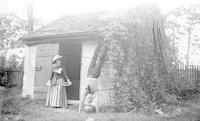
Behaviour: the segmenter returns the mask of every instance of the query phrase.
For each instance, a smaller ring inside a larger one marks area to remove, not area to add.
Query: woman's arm
[[[63,76],[67,82],[69,79],[69,78],[65,69],[63,68],[62,67],[62,72]]]
[[[54,72],[53,74],[53,68],[51,71],[50,77],[47,83],[46,84],[47,86],[51,86],[53,76]]]
[[[52,82],[53,74],[53,69],[51,69],[51,70],[50,78],[49,78]]]

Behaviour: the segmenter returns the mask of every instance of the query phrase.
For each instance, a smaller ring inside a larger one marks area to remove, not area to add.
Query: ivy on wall
[[[159,9],[154,6],[142,6],[129,11],[128,13],[121,16],[109,23],[103,30],[104,41],[109,42],[109,47],[107,55],[112,62],[114,70],[113,83],[114,92],[113,97],[114,103],[116,107],[120,110],[126,111],[135,108],[139,109],[141,108],[146,109],[150,109],[154,108],[156,103],[166,100],[165,93],[166,93],[165,86],[168,81],[170,75],[167,67],[177,60],[172,54],[172,50],[169,45],[168,39],[165,35],[163,23],[163,16],[159,13]]]

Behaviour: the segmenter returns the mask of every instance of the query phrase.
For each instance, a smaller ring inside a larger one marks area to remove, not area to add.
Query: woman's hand
[[[67,80],[70,86],[71,84],[72,86],[72,81],[71,83],[70,79],[67,79]]]
[[[51,86],[51,80],[47,80],[49,81],[45,84],[48,86]]]
[[[72,84],[72,82],[68,79],[66,80],[62,80],[60,83],[61,86],[71,86]]]

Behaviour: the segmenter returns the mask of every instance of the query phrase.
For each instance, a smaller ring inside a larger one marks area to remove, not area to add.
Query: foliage
[[[14,86],[13,81],[17,81],[18,80],[13,80],[10,74],[12,73],[13,69],[22,69],[23,67],[23,62],[20,63],[17,59],[18,59],[20,58],[16,55],[11,55],[13,56],[10,56],[9,60],[6,60],[4,56],[0,57],[1,62],[0,63],[1,70],[0,71],[0,86],[3,86],[9,88]]]
[[[185,53],[186,65],[188,65],[190,64],[189,59],[190,61],[190,57],[199,47],[199,41],[198,30],[200,23],[200,6],[196,5],[192,5],[188,7],[180,7],[173,11],[168,13],[166,17],[167,18],[166,27],[167,33],[171,41],[174,45],[178,47],[178,44],[182,43],[185,41],[186,50],[188,50]]]
[[[20,19],[17,15],[13,14],[1,14],[0,17],[0,52],[1,50],[0,65],[1,69],[0,74],[0,84],[1,86],[10,87],[12,86],[12,82],[10,81],[8,77],[10,73],[10,70],[12,68],[21,68],[23,63],[23,58],[21,58],[16,54],[11,54],[10,56],[11,49],[16,48],[23,47],[24,45],[20,39],[23,35],[27,34],[27,28],[28,30],[27,21],[25,20]],[[8,69],[9,67],[10,69]]]
[[[27,23],[26,21],[21,19],[17,16],[14,14],[6,14],[4,15],[0,15],[0,42],[1,40],[0,48],[1,46],[0,50],[5,50],[17,47],[22,47],[23,45],[22,41],[18,39],[21,37],[25,34],[27,34]]]
[[[17,48],[25,46],[24,45],[22,42],[22,40],[20,38],[26,34],[27,34],[28,25],[26,20],[23,20],[16,15],[14,14],[1,14],[0,17],[0,48],[1,54],[0,61],[1,67],[6,68],[8,68],[19,67],[21,63],[20,62],[21,58],[18,57],[17,54],[11,54],[10,56],[9,52],[14,48]]]
[[[21,58],[17,55],[16,54],[12,54],[7,61],[8,65],[7,63],[7,67],[12,68],[22,68],[23,64],[23,58]]]
[[[108,55],[113,64],[114,72],[113,82],[114,92],[114,104],[121,110],[127,111],[134,108],[141,108],[147,110],[155,108],[156,104],[161,101],[166,100],[165,97],[166,90],[165,86],[169,79],[170,74],[169,74],[167,66],[172,64],[172,63],[176,62],[176,57],[174,57],[174,53],[164,32],[163,17],[159,12],[159,9],[155,6],[149,5],[136,8],[109,23],[104,29],[103,36],[104,34],[104,41],[109,42],[109,50]]]
[[[12,82],[8,80],[8,72],[4,71],[0,71],[0,86],[8,87],[13,84],[10,83]]]
[[[171,78],[167,86],[166,86],[168,93],[170,93],[172,95],[177,96],[178,99],[184,99],[182,98],[188,99],[192,99],[192,95],[193,96],[199,93],[199,80],[198,82],[199,69],[196,67],[195,69],[194,66],[189,66],[191,67],[185,66],[178,66],[180,67],[175,67],[171,68],[170,78]],[[194,68],[191,68],[192,67]]]
[[[169,38],[170,43],[174,49],[175,50],[181,55],[181,53],[185,55],[185,57],[184,57],[186,65],[188,65],[192,63],[192,59],[189,59],[198,52],[199,46],[199,39],[198,30],[200,26],[200,6],[196,5],[189,5],[191,6],[177,8],[176,10],[169,12],[166,16],[166,24],[165,22],[166,31],[167,35]],[[185,90],[195,90],[197,89],[197,85],[194,78],[190,78],[195,76],[193,74],[193,76],[184,75],[184,71],[185,72],[193,73],[198,71],[197,70],[193,70],[185,69],[187,70],[182,70],[182,74],[177,75],[177,69],[175,69],[171,68],[173,73],[172,72],[170,76],[172,76],[170,82],[170,86],[167,86],[171,93],[172,92],[177,94],[175,95],[180,95],[177,93],[179,93]],[[174,48],[181,48],[180,51]],[[183,51],[183,47],[185,50],[187,51]]]

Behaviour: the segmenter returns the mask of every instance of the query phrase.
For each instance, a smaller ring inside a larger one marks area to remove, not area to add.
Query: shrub
[[[12,75],[16,72],[17,74],[21,74],[17,72],[19,71],[17,70],[21,70],[22,67],[23,69],[23,60],[22,62],[18,61],[21,59],[16,55],[12,55],[12,57],[11,55],[7,61],[5,58],[5,56],[1,56],[0,59],[0,86],[4,86],[5,87],[10,88],[14,86],[16,86],[14,81],[18,81],[17,79],[13,79]]]
[[[7,72],[3,70],[1,70],[0,73],[0,86],[9,87],[13,84],[10,83],[12,82],[8,80],[8,72]]]

